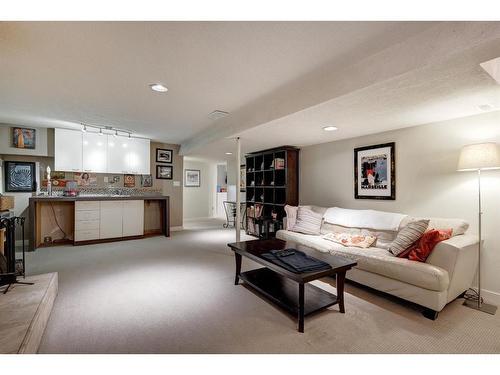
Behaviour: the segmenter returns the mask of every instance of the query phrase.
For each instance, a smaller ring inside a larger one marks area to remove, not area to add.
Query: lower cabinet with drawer
[[[108,201],[75,202],[75,242],[116,239],[136,236],[140,236],[144,234],[144,200],[112,200]]]
[[[99,229],[100,221],[100,201],[75,201],[75,234],[74,238],[75,242],[96,240],[100,239],[100,233]]]

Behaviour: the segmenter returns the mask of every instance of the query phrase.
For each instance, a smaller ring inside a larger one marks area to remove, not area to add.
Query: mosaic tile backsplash
[[[161,195],[161,189],[144,188],[136,187],[138,188],[114,187],[78,187],[78,190],[81,196],[90,195],[127,195],[138,196],[157,195]],[[64,187],[52,187],[52,195],[59,196],[63,195]],[[43,186],[40,190],[40,194],[47,195],[47,188]]]

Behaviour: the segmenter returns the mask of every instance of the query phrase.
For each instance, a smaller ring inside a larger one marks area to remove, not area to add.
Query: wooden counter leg
[[[37,221],[36,214],[36,202],[30,200],[29,205],[29,221],[28,240],[29,242],[28,251],[35,251],[36,231],[37,224],[36,219]]]
[[[164,227],[163,230],[165,237],[170,237],[170,209],[169,198],[168,198],[163,201],[162,205],[163,211],[162,209]]]

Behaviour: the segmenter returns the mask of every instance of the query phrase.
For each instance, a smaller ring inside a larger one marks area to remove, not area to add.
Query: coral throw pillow
[[[433,250],[436,245],[440,242],[451,238],[452,234],[452,229],[441,230],[431,229],[423,234],[421,238],[412,245],[408,250],[398,256],[412,260],[421,262],[425,262]]]
[[[362,235],[347,233],[329,233],[325,235],[324,234],[323,238],[334,242],[339,243],[345,246],[352,247],[368,248],[376,241],[377,237],[373,236],[366,235]]]

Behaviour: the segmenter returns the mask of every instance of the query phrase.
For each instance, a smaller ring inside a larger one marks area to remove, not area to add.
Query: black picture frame
[[[200,187],[201,185],[201,170],[191,169],[185,169],[184,174],[184,186],[187,187]],[[190,181],[188,183],[188,175],[189,173],[193,173],[197,175],[197,182],[194,182],[194,183]]]
[[[386,143],[375,145],[356,148],[354,150],[354,191],[355,199],[396,200],[396,157],[395,142]],[[381,183],[377,186],[377,175],[374,177],[375,181],[370,184],[367,177],[361,184],[372,185],[373,189],[366,189],[366,192],[360,191],[360,178],[363,178],[363,165],[361,165],[362,159],[363,157],[368,158],[367,154],[377,154],[377,150],[379,150],[381,155],[371,156],[375,158],[383,158],[385,154],[387,158],[385,167],[387,176],[390,176],[390,181],[386,184]],[[373,194],[378,191],[385,194]],[[380,186],[386,186],[385,189]],[[387,148],[390,151],[387,153]]]
[[[173,166],[169,165],[157,165],[156,168],[156,179],[161,179],[172,180],[173,178]],[[164,172],[161,170],[170,171],[168,172]]]
[[[167,163],[172,164],[173,156],[173,150],[170,149],[156,148],[156,162],[159,163]],[[165,155],[160,155],[163,153],[165,153]]]
[[[5,189],[6,192],[36,192],[36,164],[33,162],[4,161]]]

